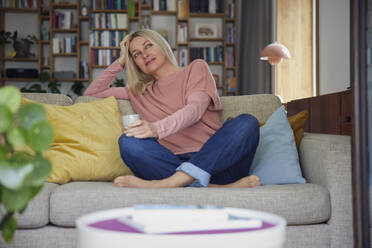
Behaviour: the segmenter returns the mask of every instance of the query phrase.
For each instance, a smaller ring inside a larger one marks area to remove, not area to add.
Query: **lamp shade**
[[[275,65],[280,63],[283,59],[287,59],[291,57],[289,50],[283,45],[277,42],[275,42],[268,45],[262,50],[260,58],[262,60],[268,60],[270,64]]]

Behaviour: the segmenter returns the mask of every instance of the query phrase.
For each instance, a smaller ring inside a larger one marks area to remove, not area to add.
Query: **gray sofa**
[[[112,182],[73,182],[62,185],[47,183],[40,194],[31,202],[23,215],[17,217],[19,224],[19,228],[16,232],[13,245],[7,246],[1,238],[0,247],[32,247],[38,248],[49,247],[60,248],[75,247],[76,241],[75,219],[82,215],[100,210],[126,207],[135,204],[153,203],[190,204],[215,204],[228,207],[236,207],[266,211],[283,216],[288,222],[286,247],[296,248],[301,247],[353,247],[351,172],[350,137],[344,136],[305,133],[300,146],[299,153],[302,172],[308,183],[295,185],[269,185],[246,189],[196,188],[142,189],[119,188],[114,186]],[[221,98],[224,108],[223,120],[230,116],[235,116],[241,113],[251,113],[261,122],[265,121],[281,103],[278,98],[272,95],[254,95],[250,96],[233,96]],[[24,97],[45,103],[65,105],[73,104],[72,100],[64,95],[48,94],[35,94],[27,93]],[[128,101],[119,100],[120,112],[125,113],[132,113],[133,109]],[[74,102],[85,102],[97,100],[97,98],[83,96],[78,98]]]

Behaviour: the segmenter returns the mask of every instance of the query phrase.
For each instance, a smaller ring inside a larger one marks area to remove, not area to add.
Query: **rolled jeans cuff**
[[[195,181],[188,186],[197,187],[207,187],[209,183],[210,177],[211,175],[207,172],[201,169],[193,164],[189,162],[184,162],[178,167],[177,167],[176,171],[178,171],[180,170],[195,178],[196,181]]]

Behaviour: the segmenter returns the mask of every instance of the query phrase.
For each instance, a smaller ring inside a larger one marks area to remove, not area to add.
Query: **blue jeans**
[[[206,187],[209,183],[222,185],[231,183],[247,176],[259,141],[259,124],[256,118],[248,114],[242,114],[231,120],[225,122],[223,126],[206,142],[198,152],[176,155],[160,144],[154,138],[140,139],[132,137],[127,137],[124,133],[119,139],[120,154],[123,160],[137,177],[148,180],[157,180],[169,177],[180,170],[195,178],[195,181],[189,185],[198,187],[202,186]]]

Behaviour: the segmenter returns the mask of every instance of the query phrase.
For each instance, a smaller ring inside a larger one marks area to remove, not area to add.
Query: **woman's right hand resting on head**
[[[118,60],[120,64],[124,69],[125,66],[125,55],[124,57],[126,50],[126,45],[129,35],[126,35],[120,43],[120,46],[121,54]]]

